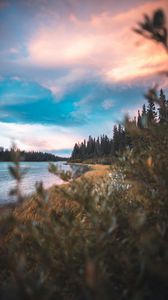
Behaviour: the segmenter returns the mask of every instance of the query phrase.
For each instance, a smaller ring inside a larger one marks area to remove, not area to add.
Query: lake
[[[34,186],[36,181],[43,181],[44,187],[44,188],[48,188],[55,184],[59,185],[63,183],[63,182],[59,177],[49,173],[48,168],[48,162],[21,162],[20,164],[22,169],[23,168],[27,170],[26,174],[23,179],[22,184],[22,192],[23,190],[25,196],[32,193],[36,190]],[[9,196],[9,192],[15,185],[15,181],[9,173],[8,166],[12,164],[9,162],[0,162],[0,204],[5,204],[10,203],[16,201],[15,197],[13,197]],[[66,162],[54,162],[55,165],[64,170],[69,170],[73,172],[75,172],[77,168],[78,167],[67,165]]]

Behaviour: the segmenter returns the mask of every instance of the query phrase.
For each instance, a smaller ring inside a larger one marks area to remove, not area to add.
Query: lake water
[[[21,162],[21,168],[23,168],[27,170],[26,174],[23,179],[22,186],[22,192],[23,190],[25,196],[32,193],[36,190],[34,186],[36,181],[43,181],[44,187],[48,188],[55,184],[62,184],[63,182],[59,177],[49,173],[48,168],[48,163],[46,162]],[[13,197],[9,196],[9,192],[15,185],[15,181],[12,177],[9,172],[8,167],[12,163],[4,162],[0,162],[0,204],[5,204],[16,201],[17,200]],[[66,165],[66,163],[64,162],[54,162],[58,167],[64,170],[69,170],[73,172],[74,172],[74,166]]]

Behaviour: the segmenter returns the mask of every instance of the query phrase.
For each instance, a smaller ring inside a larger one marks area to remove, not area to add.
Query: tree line
[[[18,152],[20,157],[20,161],[31,162],[41,162],[50,161],[54,162],[59,161],[66,161],[67,159],[67,158],[56,156],[53,154],[44,152],[30,151],[26,151],[14,150],[17,151]],[[1,163],[3,161],[9,162],[7,161],[12,161],[13,151],[13,150],[3,149],[3,147],[0,147],[0,159]]]
[[[124,128],[124,127],[119,124],[119,126],[115,125],[113,129],[113,138],[109,138],[107,135],[103,135],[97,138],[97,139],[90,136],[89,137],[87,141],[85,140],[81,143],[76,143],[72,152],[71,158],[72,160],[76,160],[80,159],[81,160],[93,158],[97,158],[114,156],[118,151],[120,151],[124,150],[126,146],[130,146],[131,148],[131,141],[129,136]]]
[[[133,137],[130,136],[125,126],[120,125],[114,125],[112,134],[112,138],[110,138],[106,135],[99,136],[98,138],[94,138],[91,136],[89,136],[88,140],[84,140],[83,142],[75,144],[71,155],[71,160],[74,161],[90,159],[95,159],[104,157],[109,158],[115,158],[119,152],[121,153],[128,147],[131,149],[133,146]],[[138,129],[145,130],[152,126],[157,126],[160,124],[166,124],[168,121],[168,101],[162,89],[161,88],[159,97],[158,98],[155,89],[151,89],[146,96],[147,102],[147,106],[144,104],[142,107],[142,111],[138,110],[138,116],[133,118],[132,122]],[[158,103],[158,108],[156,107]]]

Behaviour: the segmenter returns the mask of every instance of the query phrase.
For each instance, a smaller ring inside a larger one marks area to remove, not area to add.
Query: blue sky
[[[152,1],[110,1],[88,0],[84,1],[66,0],[59,1],[49,0],[0,0],[0,7],[0,127],[1,133],[0,142],[2,146],[9,147],[13,139],[21,149],[48,151],[63,155],[70,155],[74,143],[88,137],[91,134],[95,136],[102,134],[112,135],[112,128],[115,123],[123,120],[125,114],[128,113],[133,117],[144,101],[143,95],[147,89],[157,83],[158,88],[162,87],[167,91],[167,79],[157,74],[167,67],[168,62],[166,53],[161,47],[136,35],[132,30],[137,21],[141,19],[144,12],[151,12],[159,7],[166,9],[168,5],[165,0]]]

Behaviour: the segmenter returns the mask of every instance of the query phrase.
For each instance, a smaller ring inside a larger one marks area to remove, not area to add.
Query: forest
[[[76,143],[72,152],[70,161],[82,161],[90,159],[101,162],[107,162],[108,163],[114,161],[115,157],[123,152],[127,148],[131,149],[133,146],[133,137],[131,137],[127,129],[123,125],[119,124],[118,127],[116,124],[113,128],[112,136],[110,139],[107,135],[103,135],[97,138],[92,138],[90,135],[88,141],[85,140],[81,143]],[[143,104],[141,112],[139,109],[136,116],[131,122],[134,126],[141,130],[148,130],[152,126],[156,127],[166,123],[168,119],[168,99],[167,101],[163,90],[161,88],[159,97],[157,97],[155,90],[151,89],[148,95],[146,95],[147,101],[147,105]]]
[[[20,161],[31,162],[43,162],[47,161],[52,162],[61,161],[65,161],[68,159],[64,157],[55,156],[54,154],[48,153],[39,152],[33,151],[20,151],[19,149],[15,151],[18,151],[20,154]],[[4,150],[1,146],[0,151],[0,161],[3,162],[1,161],[7,162],[12,161],[12,151],[7,149]]]

